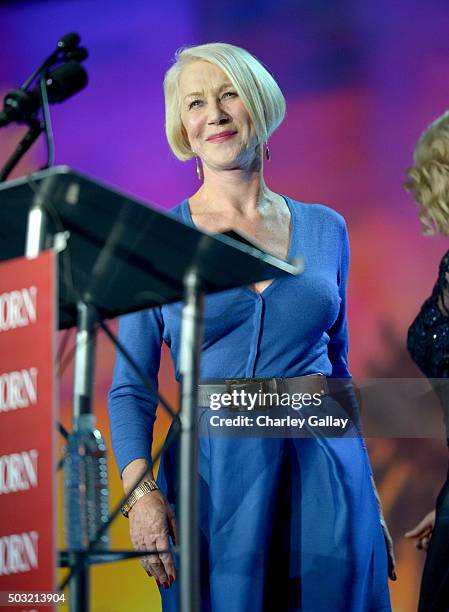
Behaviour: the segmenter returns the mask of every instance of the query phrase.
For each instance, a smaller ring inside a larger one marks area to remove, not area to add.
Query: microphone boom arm
[[[42,122],[37,119],[32,119],[29,123],[29,129],[18,144],[14,152],[0,171],[0,182],[4,182],[20,160],[35,142],[44,130],[44,126]]]

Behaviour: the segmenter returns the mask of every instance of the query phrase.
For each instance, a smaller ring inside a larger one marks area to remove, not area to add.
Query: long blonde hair
[[[403,186],[412,194],[419,207],[419,216],[423,229],[423,233],[429,235],[440,233],[449,236],[449,110],[433,121],[423,133],[417,142],[414,152],[414,166],[407,170],[408,179]]]

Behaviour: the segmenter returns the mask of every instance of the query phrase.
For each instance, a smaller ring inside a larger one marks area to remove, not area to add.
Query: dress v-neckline
[[[288,254],[286,260],[293,258],[295,235],[296,237],[296,218],[294,210],[290,200],[287,196],[280,194],[286,203],[290,214],[290,230]],[[261,298],[263,296],[269,291],[275,283],[283,278],[279,277],[273,279],[268,286],[263,289],[263,291],[259,292],[247,286],[240,287],[240,289],[245,291],[255,297]],[[198,229],[202,229],[196,225],[193,219],[188,198],[183,201],[183,213],[185,217],[192,226]]]

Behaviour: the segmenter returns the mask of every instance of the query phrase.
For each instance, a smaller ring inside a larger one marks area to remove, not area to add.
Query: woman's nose
[[[229,116],[224,111],[221,106],[219,102],[209,103],[209,124],[221,125],[229,121]]]

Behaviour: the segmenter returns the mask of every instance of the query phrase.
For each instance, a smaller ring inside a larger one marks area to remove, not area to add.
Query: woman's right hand
[[[155,578],[159,586],[167,588],[176,580],[176,571],[173,558],[170,552],[170,535],[174,544],[177,545],[177,529],[175,515],[168,501],[160,490],[153,490],[139,498],[129,511],[128,515],[131,541],[135,550],[150,550],[156,552],[152,555],[140,557],[140,561],[147,574]],[[127,494],[140,482],[147,478],[155,480],[148,461],[142,458],[138,458],[129,463],[124,469],[122,475],[124,490]]]
[[[426,515],[413,529],[405,533],[403,537],[409,538],[414,540],[416,548],[427,551],[429,546],[430,541],[435,525],[435,509]]]
[[[168,589],[176,578],[176,571],[173,558],[170,552],[170,536],[175,544],[177,543],[177,529],[175,515],[168,501],[160,490],[155,490],[144,495],[133,505],[129,512],[130,537],[135,550],[153,550],[157,553],[140,558],[140,562],[148,574],[156,579],[158,585]]]

